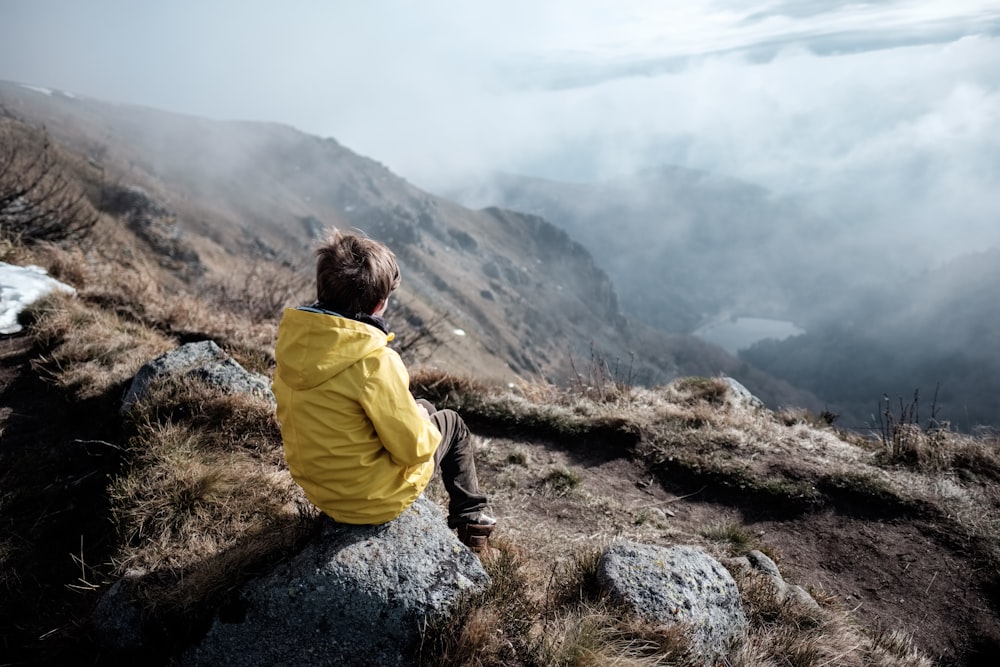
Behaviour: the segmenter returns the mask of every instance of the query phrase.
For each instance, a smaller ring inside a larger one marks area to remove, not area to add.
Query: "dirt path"
[[[501,522],[498,534],[524,547],[538,566],[540,579],[580,547],[601,548],[617,536],[651,544],[694,543],[714,547],[701,533],[711,528],[734,523],[746,524],[758,544],[775,554],[785,577],[824,598],[840,601],[867,628],[903,629],[941,665],[1000,665],[1000,620],[983,585],[997,575],[970,571],[970,556],[940,543],[917,521],[864,519],[826,511],[781,521],[764,515],[747,518],[748,510],[704,501],[699,493],[685,497],[670,492],[652,479],[642,463],[628,458],[609,458],[596,451],[581,455],[545,442],[484,436],[477,456],[483,485],[492,495],[492,506]]]

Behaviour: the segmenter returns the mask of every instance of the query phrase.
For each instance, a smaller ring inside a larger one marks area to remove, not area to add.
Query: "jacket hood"
[[[364,357],[386,346],[393,336],[384,333],[374,326],[350,319],[313,311],[289,308],[285,310],[279,327],[276,348],[276,357],[281,361],[276,372],[280,374],[284,382],[294,389],[309,389],[324,383]]]

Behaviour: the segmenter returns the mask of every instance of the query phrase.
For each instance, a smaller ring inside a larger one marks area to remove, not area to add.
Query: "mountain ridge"
[[[580,243],[542,218],[496,209],[475,211],[417,188],[376,161],[357,154],[332,139],[315,137],[285,125],[252,121],[214,121],[146,108],[109,104],[83,97],[41,93],[10,83],[0,85],[0,100],[8,115],[44,125],[50,136],[82,155],[94,199],[104,198],[108,188],[139,188],[169,212],[162,226],[206,266],[202,283],[219,276],[246,273],[246,264],[274,260],[307,277],[312,265],[311,250],[323,229],[332,226],[354,228],[388,244],[398,256],[404,273],[397,322],[420,329],[430,322],[439,323],[427,362],[508,382],[531,377],[564,384],[592,365],[620,369],[620,380],[648,384],[662,384],[680,375],[725,373],[736,376],[770,404],[819,405],[815,399],[695,339],[659,333],[620,313],[617,289]]]

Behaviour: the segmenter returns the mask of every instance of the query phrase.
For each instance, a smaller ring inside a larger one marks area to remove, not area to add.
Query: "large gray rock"
[[[743,406],[752,410],[761,410],[765,409],[765,404],[742,384],[733,378],[725,376],[721,378],[728,386],[729,400],[734,405]]]
[[[162,375],[183,375],[196,377],[228,393],[245,393],[265,398],[271,402],[275,402],[268,377],[246,370],[222,350],[214,341],[207,340],[186,344],[163,354],[143,366],[136,374],[123,400],[121,413],[125,414],[145,395],[152,381]]]
[[[349,526],[324,520],[323,533],[293,559],[242,588],[241,597],[246,606],[245,618],[235,623],[217,619],[203,640],[184,655],[184,665],[408,665],[413,663],[421,627],[429,620],[447,613],[462,594],[472,594],[489,586],[489,578],[476,556],[455,538],[438,506],[422,497],[398,518],[382,526]]]
[[[625,605],[641,617],[653,622],[685,624],[689,627],[692,653],[709,664],[725,658],[733,641],[745,631],[747,620],[740,603],[739,591],[729,572],[716,560],[700,549],[690,546],[661,547],[622,541],[609,545],[600,558],[597,575],[602,588],[610,598]]]
[[[140,606],[132,600],[128,593],[129,579],[139,575],[131,572],[116,582],[104,592],[91,613],[89,620],[96,642],[102,647],[120,653],[143,650],[146,646],[147,639]]]

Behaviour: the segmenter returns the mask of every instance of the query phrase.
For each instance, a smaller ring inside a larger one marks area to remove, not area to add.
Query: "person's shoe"
[[[449,517],[448,523],[451,528],[457,529],[459,539],[473,551],[478,552],[489,547],[489,538],[496,525],[496,518],[482,512],[476,513],[453,518]]]

